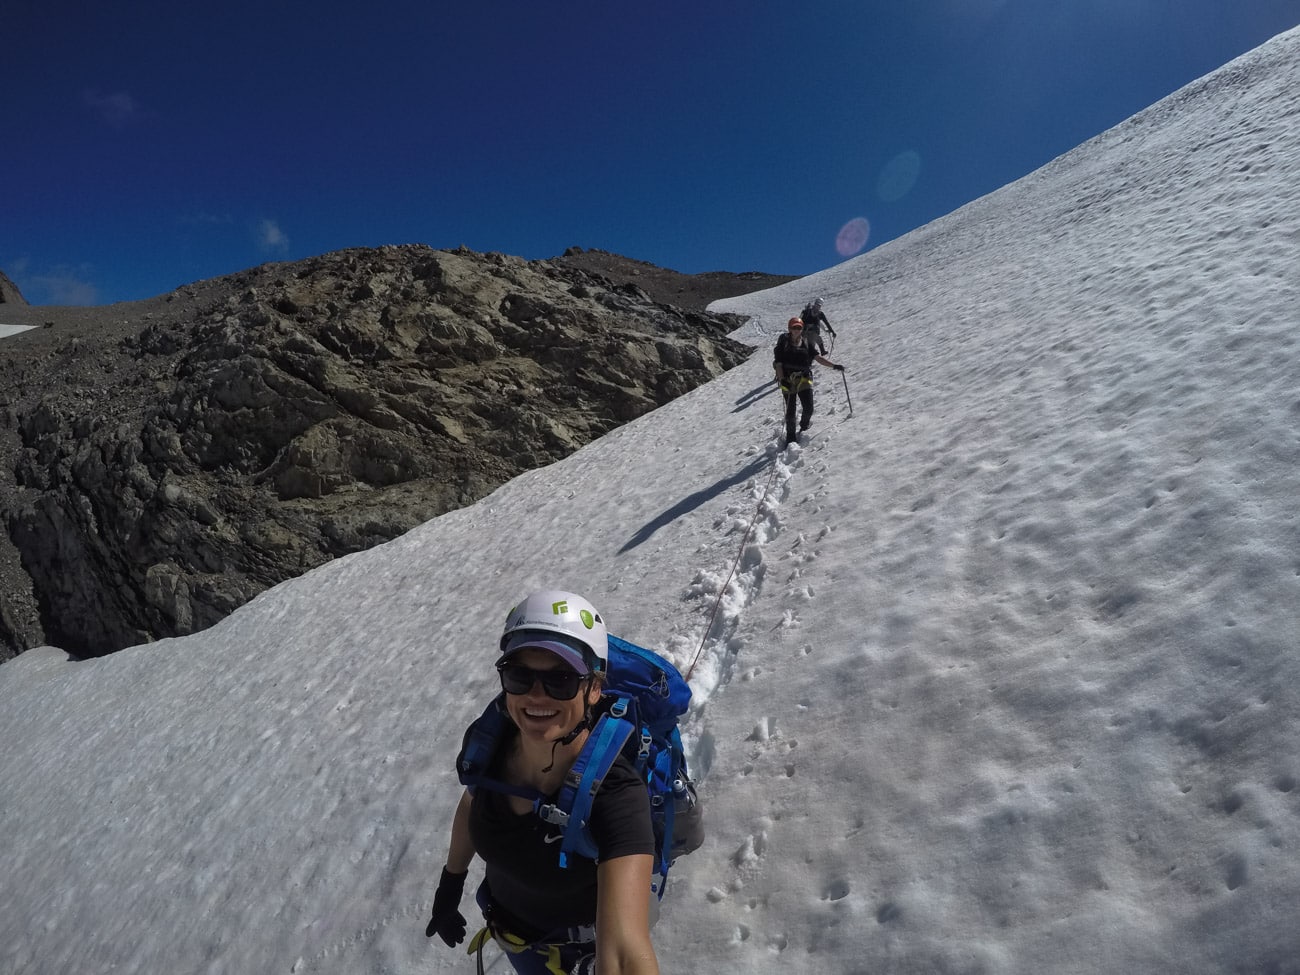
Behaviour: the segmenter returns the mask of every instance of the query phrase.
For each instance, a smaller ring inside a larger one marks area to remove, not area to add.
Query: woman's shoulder
[[[648,794],[641,777],[630,760],[624,754],[620,754],[610,768],[603,780],[597,794],[609,796],[627,793],[635,797],[644,797],[648,805]]]

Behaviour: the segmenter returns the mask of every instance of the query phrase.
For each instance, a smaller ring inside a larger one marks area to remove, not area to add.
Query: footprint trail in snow
[[[682,599],[692,607],[693,627],[668,637],[664,649],[689,678],[693,694],[692,706],[682,725],[694,777],[701,782],[706,776],[713,752],[704,714],[708,701],[737,679],[749,681],[763,674],[762,665],[747,665],[741,658],[745,639],[739,635],[747,610],[768,588],[779,587],[777,597],[785,603],[779,628],[793,631],[817,597],[816,588],[806,576],[809,565],[817,559],[817,545],[830,534],[831,528],[817,519],[829,491],[827,474],[835,426],[844,419],[843,404],[828,398],[802,442],[780,447],[775,434],[780,421],[765,417],[752,424],[748,457],[767,454],[771,464],[752,478],[714,523],[718,539],[700,553],[704,558]],[[803,645],[797,653],[806,657],[813,649]]]

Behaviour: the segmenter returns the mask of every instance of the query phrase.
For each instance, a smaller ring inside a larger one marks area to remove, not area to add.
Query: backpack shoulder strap
[[[619,698],[609,712],[599,718],[580,754],[566,776],[556,801],[553,805],[543,805],[538,811],[542,818],[565,827],[560,848],[560,865],[567,868],[569,855],[574,853],[594,860],[598,853],[588,827],[593,801],[603,781],[634,729],[634,725],[623,717],[627,704],[626,698]]]
[[[465,734],[461,751],[457,759],[457,771],[460,783],[471,790],[481,787],[494,791],[527,799],[535,803],[535,808],[545,798],[540,792],[526,787],[514,786],[489,777],[487,773],[509,721],[504,709],[504,693],[489,703],[482,714],[470,725]]]

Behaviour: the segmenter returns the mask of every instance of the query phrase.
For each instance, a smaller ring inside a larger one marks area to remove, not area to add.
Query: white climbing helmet
[[[815,308],[819,308],[823,306],[824,301],[822,297],[817,297],[813,300],[812,305]]]
[[[603,619],[592,604],[582,596],[567,591],[543,590],[531,594],[509,611],[500,642],[502,659],[524,648],[540,648],[556,654],[578,673],[606,672],[608,657],[608,635]]]

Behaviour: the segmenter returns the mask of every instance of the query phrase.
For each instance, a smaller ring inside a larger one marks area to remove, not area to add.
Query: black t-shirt
[[[504,927],[523,937],[534,940],[555,930],[595,923],[597,899],[596,861],[572,854],[565,869],[559,866],[559,845],[563,828],[543,821],[534,811],[519,815],[511,809],[507,796],[486,788],[474,789],[469,826],[475,850],[485,863],[487,883],[493,903],[505,912]],[[629,855],[655,853],[648,792],[630,763],[620,755],[608,772],[592,804],[590,831],[603,861]],[[500,748],[493,773],[506,749]]]
[[[787,378],[795,374],[803,374],[811,377],[813,363],[819,352],[806,337],[798,347],[789,340],[789,335],[783,335],[778,338],[774,351],[774,365],[779,364]]]

